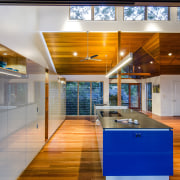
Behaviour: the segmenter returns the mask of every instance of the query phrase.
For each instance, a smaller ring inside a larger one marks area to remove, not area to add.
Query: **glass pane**
[[[129,66],[129,65],[122,68],[121,69],[121,73],[129,73]],[[121,78],[129,78],[129,75],[121,75]]]
[[[152,112],[152,100],[148,100],[148,111]]]
[[[180,19],[180,7],[177,7],[177,15],[179,21]]]
[[[152,83],[148,83],[148,99],[152,99]]]
[[[79,115],[90,115],[90,82],[79,82]]]
[[[77,84],[78,86],[77,82],[67,82],[66,85],[66,115],[77,115],[78,107],[77,109],[78,99],[78,88]]]
[[[94,9],[94,20],[115,20],[115,7],[113,6],[95,6]]]
[[[92,82],[92,115],[94,115],[94,104],[103,104],[103,82]]]
[[[109,104],[113,106],[114,104],[116,107],[117,103],[117,84],[109,84]]]
[[[124,7],[124,20],[144,20],[145,18],[145,7],[141,6],[143,7],[137,6],[133,7],[129,6],[125,6],[127,7]]]
[[[162,20],[160,21],[164,20],[168,20],[168,7],[147,7],[147,19],[150,20]]]
[[[121,105],[125,106],[129,106],[129,84],[121,84]]]
[[[116,79],[117,78],[117,74],[116,74],[109,76],[109,79]]]
[[[73,20],[91,20],[91,6],[71,6],[70,9],[70,19]]]
[[[152,112],[152,83],[147,83],[146,86],[146,99],[147,103],[146,101],[147,105],[147,110],[151,112]]]
[[[15,106],[24,105],[27,103],[27,83],[9,83],[8,86],[8,96],[9,96],[8,98],[9,102],[8,100],[8,105],[10,106],[17,105]]]
[[[130,86],[131,94],[131,99],[130,97],[131,101],[130,104],[131,102],[131,108],[139,108],[139,100],[138,89],[138,85],[132,85]]]

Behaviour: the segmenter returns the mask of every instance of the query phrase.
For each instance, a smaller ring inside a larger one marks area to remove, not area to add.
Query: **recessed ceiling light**
[[[172,53],[168,53],[168,56],[172,56]]]
[[[122,51],[120,52],[120,56],[124,56],[125,53]]]
[[[139,67],[138,65],[138,69],[141,69],[140,65]]]
[[[3,53],[4,56],[5,54],[5,56],[9,54],[5,53]]]
[[[150,61],[150,64],[153,64],[153,61]]]
[[[76,56],[79,54],[76,52],[74,52],[73,55]]]

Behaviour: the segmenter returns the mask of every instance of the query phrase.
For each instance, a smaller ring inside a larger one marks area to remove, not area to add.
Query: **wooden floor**
[[[102,176],[102,173],[97,143],[95,130],[93,122],[86,120],[66,120],[63,124],[51,139],[32,162],[18,179],[19,180],[102,180],[106,179]]]
[[[98,148],[96,138],[94,123],[90,121],[86,120],[66,120],[51,139],[27,168],[17,180],[106,180],[102,175],[101,170],[100,160],[98,152]],[[170,177],[170,180],[180,180],[180,117],[161,117],[152,115],[152,118],[164,123],[174,128],[174,176]]]

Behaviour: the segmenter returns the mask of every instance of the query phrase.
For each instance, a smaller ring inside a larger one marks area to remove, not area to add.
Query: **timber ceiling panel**
[[[156,74],[159,70],[160,66],[170,65],[174,67],[176,65],[180,65],[180,33],[141,33],[119,32],[119,42],[118,39],[118,32],[88,32],[88,42],[87,40],[87,32],[76,32],[78,33],[67,32],[63,33],[59,32],[54,33],[52,32],[44,32],[43,34],[56,69],[59,74],[104,74],[110,69],[117,64],[117,57],[120,52],[124,52],[124,56],[120,57],[119,60],[123,59],[129,52],[133,52],[134,59],[133,62],[135,70],[139,66],[143,67],[139,72],[147,72]],[[87,61],[81,62],[81,60],[87,56],[87,49],[88,49],[88,56],[97,55],[96,59],[100,59],[103,61]],[[72,54],[77,51],[78,55],[76,57]],[[148,64],[153,61],[153,65]],[[172,73],[174,68],[170,68]],[[172,56],[167,55],[171,52]],[[167,66],[166,70],[161,72],[167,72]],[[87,48],[87,42],[89,47]]]
[[[160,64],[163,65],[180,65],[180,33],[161,33],[160,36]],[[168,53],[172,53],[172,56],[168,56]]]
[[[112,62],[117,59],[117,33],[111,32],[112,33],[87,32],[83,32],[81,33],[43,33],[46,42],[53,61],[57,72],[60,74],[105,74],[107,69],[108,71],[111,66]],[[96,59],[100,59],[103,61],[85,61],[81,62],[87,55],[87,49],[88,51],[88,56],[97,55]],[[72,54],[77,51],[78,55],[76,57]],[[88,37],[88,42],[87,40]],[[87,46],[88,43],[88,48]]]
[[[130,52],[135,52],[147,42],[154,34],[155,33],[135,33],[121,32],[120,39],[120,52],[124,52],[125,56]]]

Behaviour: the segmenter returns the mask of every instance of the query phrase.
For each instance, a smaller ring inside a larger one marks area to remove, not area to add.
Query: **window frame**
[[[128,22],[135,22],[136,21],[141,22],[146,21],[151,22],[155,21],[153,22],[166,22],[170,21],[171,16],[170,15],[170,7],[164,6],[143,6],[145,7],[145,11],[144,14],[145,12],[144,20],[125,20],[124,17],[125,16],[124,11],[124,6],[123,9],[123,21]],[[148,7],[167,7],[168,9],[168,20],[148,20]],[[130,5],[129,7],[131,7]]]
[[[92,13],[93,13],[92,8],[92,6],[89,7],[91,7],[91,19],[88,20],[84,19],[71,19],[70,12],[71,14],[71,6],[69,6],[69,20],[72,21],[92,21],[93,14]],[[82,6],[84,5],[80,5],[78,6]]]
[[[72,21],[93,21],[98,22],[99,21],[108,22],[117,21],[117,7],[115,6],[114,5],[115,9],[115,19],[113,20],[95,20],[94,17],[94,7],[96,6],[90,6],[91,8],[91,19],[90,20],[78,19],[71,19],[70,12],[71,14],[71,6],[69,6],[69,20]]]
[[[95,82],[101,82],[103,86],[103,94],[102,98],[103,102],[102,104],[104,104],[104,91],[105,93],[104,81],[73,81],[69,80],[71,81],[65,81],[68,82],[76,82],[77,84],[77,115],[65,115],[68,116],[89,116],[94,115],[96,114],[92,114],[92,107],[93,109],[92,104],[92,83]],[[80,115],[79,110],[79,83],[82,82],[89,82],[90,84],[90,115]]]
[[[123,8],[123,21],[127,22],[131,22],[132,21],[133,22],[138,21],[139,22],[146,21],[146,16],[147,18],[146,12],[146,8],[147,10],[146,6],[142,6],[145,8],[144,13],[144,20],[125,20],[124,7]],[[125,6],[128,7],[133,7],[131,6]],[[138,7],[143,7],[141,6],[135,6]]]
[[[94,13],[94,7],[96,6],[92,6],[93,8],[93,13],[92,14],[93,18],[92,16],[93,20],[94,21],[99,22],[97,21],[110,22],[117,21],[117,12],[116,14],[117,10],[117,7],[116,6],[112,6],[115,8],[115,19],[113,20],[95,20],[94,17],[95,16]]]
[[[146,6],[146,20],[150,22],[152,21],[157,22],[166,22],[170,21],[170,7],[164,6]],[[167,7],[168,9],[168,19],[166,20],[149,20],[148,17],[148,7]]]
[[[177,21],[180,21],[180,12],[179,13],[179,17],[178,14],[178,8],[179,10],[180,11],[180,6],[178,6],[177,8],[176,6],[177,12],[176,13],[177,17]]]

